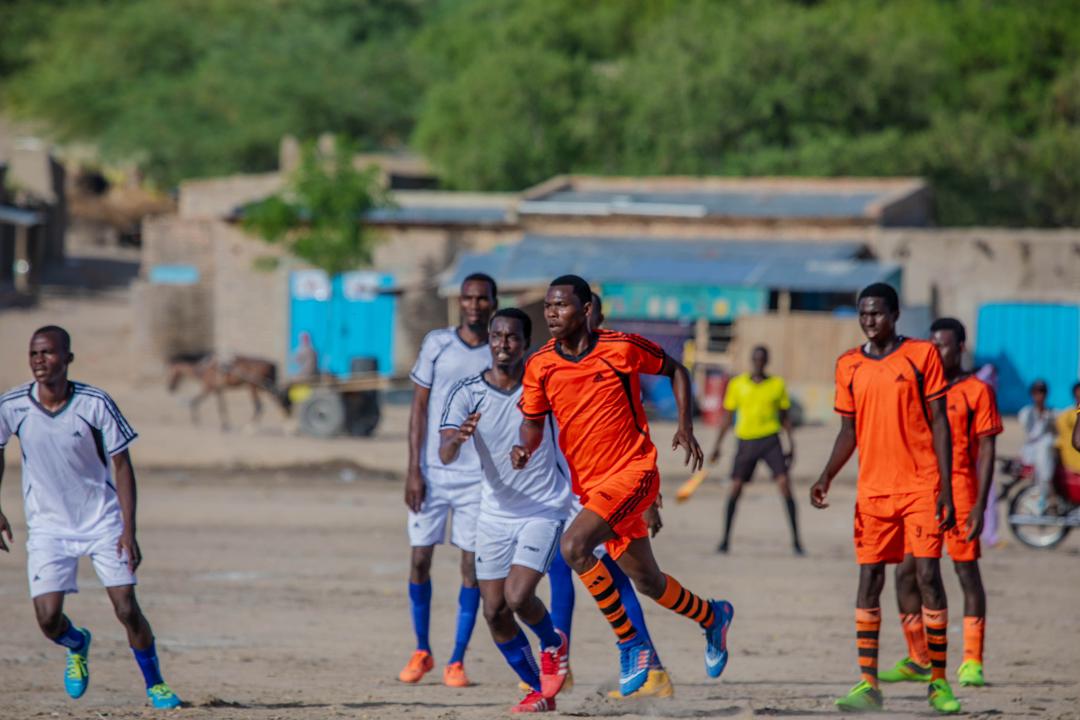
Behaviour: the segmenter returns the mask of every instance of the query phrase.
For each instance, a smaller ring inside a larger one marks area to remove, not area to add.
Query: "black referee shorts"
[[[774,479],[778,476],[787,472],[787,465],[778,433],[766,437],[749,440],[739,439],[732,470],[732,478],[748,482],[752,480],[754,471],[759,461],[763,461],[772,472]]]

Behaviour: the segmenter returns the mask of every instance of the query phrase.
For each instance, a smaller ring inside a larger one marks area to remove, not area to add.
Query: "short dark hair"
[[[491,276],[485,273],[478,272],[467,275],[462,282],[462,289],[467,282],[475,281],[486,282],[490,288],[492,298],[497,299],[498,295],[497,283]]]
[[[1072,394],[1075,396],[1078,390],[1080,390],[1080,382],[1076,382],[1072,387]]]
[[[591,296],[591,300],[594,304],[598,306],[602,306],[602,298],[600,294],[592,291]]]
[[[39,335],[48,334],[54,334],[58,336],[65,351],[70,352],[71,346],[71,338],[69,333],[62,327],[54,325],[48,325],[39,328],[34,332],[31,339]]]
[[[593,294],[589,285],[584,279],[577,275],[567,274],[558,277],[550,283],[549,287],[564,286],[568,286],[572,287],[574,294],[583,305],[592,301]]]
[[[504,308],[496,311],[492,317],[492,323],[495,318],[504,317],[518,320],[521,323],[524,337],[527,345],[531,343],[532,321],[528,314],[517,308]]]
[[[885,301],[886,306],[894,313],[899,312],[899,302],[896,290],[891,286],[885,283],[878,282],[867,286],[859,293],[857,300],[859,302],[866,298],[879,298]]]
[[[935,319],[930,328],[931,333],[942,331],[952,331],[958,342],[962,344],[966,342],[966,331],[964,325],[957,319],[950,317]]]
[[[1048,385],[1045,380],[1040,379],[1036,379],[1031,385],[1029,389],[1029,393],[1033,393],[1039,391],[1048,394]]]
[[[768,347],[762,344],[757,344],[759,345],[754,346],[752,350],[752,354],[759,352],[763,352],[767,356],[769,356],[769,351]]]

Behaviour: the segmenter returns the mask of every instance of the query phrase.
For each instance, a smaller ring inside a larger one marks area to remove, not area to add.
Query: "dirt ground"
[[[184,407],[156,384],[133,382],[124,349],[129,341],[130,310],[115,296],[102,300],[51,299],[35,310],[0,313],[0,385],[25,381],[25,342],[32,328],[51,320],[67,324],[75,336],[78,377],[110,390],[142,436],[133,451],[140,482],[139,538],[145,556],[138,596],[157,634],[164,674],[190,706],[174,713],[179,718],[500,718],[518,697],[513,677],[479,621],[466,663],[475,687],[447,690],[432,675],[418,686],[403,686],[394,679],[412,647],[406,592],[407,553],[399,473],[404,464],[404,410],[390,407],[376,439],[321,441],[294,436],[273,409],[260,428],[222,433],[207,405],[202,427],[191,427]],[[730,599],[736,607],[729,668],[719,682],[706,679],[702,666],[703,638],[693,624],[645,601],[650,628],[677,687],[675,699],[642,703],[608,700],[602,695],[615,685],[617,662],[610,631],[584,592],[579,590],[572,663],[577,686],[557,701],[560,713],[575,716],[662,717],[837,716],[831,701],[857,681],[852,612],[856,578],[851,541],[852,473],[837,482],[829,511],[814,511],[804,499],[811,477],[820,468],[834,429],[829,426],[802,431],[797,479],[807,558],[791,556],[780,503],[769,482],[754,483],[743,497],[731,556],[714,554],[723,508],[723,484],[708,482],[690,503],[665,509],[665,527],[654,547],[663,567],[697,592]],[[987,689],[957,690],[967,712],[980,717],[1080,717],[1080,625],[1075,598],[1080,590],[1080,538],[1071,537],[1055,551],[1035,552],[1011,543],[988,551],[982,564],[990,605],[987,645]],[[63,652],[39,636],[28,597],[17,452],[10,452],[0,503],[15,527],[16,545],[0,562],[0,718],[130,718],[155,716],[145,705],[139,674],[97,579],[87,564],[79,577],[83,592],[68,599],[68,615],[95,632],[90,690],[80,702],[68,700],[62,688]],[[444,549],[436,554],[433,641],[437,663],[446,661],[451,646],[458,581],[456,552]],[[888,716],[929,715],[922,686],[885,687]],[[890,664],[905,652],[889,581],[883,605],[882,664]],[[949,629],[951,674],[960,662],[961,594],[952,571],[945,576],[953,611]],[[670,428],[657,425],[667,494],[685,475],[662,446]],[[1002,451],[1015,450],[1015,429],[1010,425]],[[236,418],[246,411],[244,398],[232,398]]]

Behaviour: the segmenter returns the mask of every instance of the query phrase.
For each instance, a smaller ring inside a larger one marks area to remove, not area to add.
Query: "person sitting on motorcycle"
[[[1057,444],[1059,450],[1061,462],[1065,472],[1080,476],[1080,433],[1077,429],[1080,409],[1080,382],[1073,385],[1074,410],[1061,412],[1057,420],[1058,440]]]
[[[1048,393],[1047,383],[1041,379],[1033,382],[1029,391],[1033,403],[1021,409],[1018,415],[1019,423],[1025,434],[1025,441],[1021,452],[1022,462],[1033,467],[1035,483],[1040,488],[1039,505],[1039,513],[1044,512],[1051,489],[1057,461],[1057,452],[1055,447],[1056,433],[1054,425],[1054,413],[1046,404]]]

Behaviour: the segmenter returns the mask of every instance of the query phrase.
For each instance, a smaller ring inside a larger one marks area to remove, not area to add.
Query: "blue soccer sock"
[[[52,641],[74,652],[79,652],[84,648],[86,637],[80,629],[79,629],[65,616],[64,618],[67,623],[67,628],[63,634]]]
[[[496,644],[513,670],[517,673],[520,679],[535,690],[540,692],[540,677],[539,670],[528,639],[524,632],[519,629],[518,634],[510,641]]]
[[[554,557],[549,570],[549,577],[551,592],[550,612],[554,626],[563,632],[569,640],[571,636],[572,619],[575,601],[574,581],[572,571],[563,558],[560,550]]]
[[[136,661],[143,675],[147,689],[164,682],[160,670],[159,663],[156,651],[156,642],[152,641],[150,648],[143,650],[131,648]]]
[[[467,647],[476,622],[480,600],[480,591],[478,587],[471,587],[462,586],[459,595],[459,610],[454,651],[448,664],[463,662]]]
[[[654,655],[659,666],[659,659],[656,653],[647,627],[642,609],[631,580],[612,558],[605,554],[601,560],[611,575],[613,583],[619,593],[628,618],[640,637],[654,649]]]
[[[409,592],[414,630],[417,638],[417,649],[430,652],[429,633],[432,587],[430,579],[421,584],[409,583]]]
[[[561,644],[561,639],[556,631],[551,615],[545,610],[543,617],[536,624],[528,623],[529,626],[539,639],[541,649],[553,647],[559,647]]]

